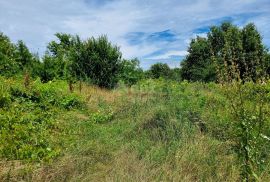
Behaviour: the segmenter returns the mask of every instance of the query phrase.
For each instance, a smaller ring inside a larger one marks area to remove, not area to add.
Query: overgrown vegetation
[[[57,123],[54,122],[56,114],[62,110],[67,109],[78,108],[82,106],[82,102],[78,96],[68,94],[60,93],[62,90],[59,85],[63,85],[63,82],[50,83],[46,84],[42,84],[39,79],[36,80],[27,88],[22,84],[16,80],[1,78],[0,87],[1,91],[0,126],[0,154],[2,158],[11,160],[33,160],[38,161],[49,160],[58,155],[60,151],[58,147],[54,147],[54,144],[51,142],[53,133],[52,132],[58,128]]]
[[[79,37],[66,34],[56,34],[58,40],[48,44],[48,49],[42,60],[30,52],[21,40],[15,45],[4,35],[0,34],[0,177],[0,181],[226,181],[270,181],[270,109],[269,54],[261,41],[261,37],[253,24],[248,24],[242,30],[229,23],[224,23],[220,26],[212,27],[206,39],[198,37],[190,42],[189,54],[183,62],[181,68],[170,69],[168,65],[160,63],[151,66],[150,70],[144,71],[140,68],[139,59],[126,60],[121,58],[121,53],[118,47],[110,43],[105,36],[83,40]]]

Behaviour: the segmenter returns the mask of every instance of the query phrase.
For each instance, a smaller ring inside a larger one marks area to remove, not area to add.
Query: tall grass
[[[80,88],[80,84],[74,84],[74,93],[69,93],[67,83],[58,81],[47,84],[36,83],[41,90],[44,96],[44,103],[51,103],[50,107],[53,112],[52,122],[59,126],[52,129],[51,144],[62,150],[48,162],[40,162],[34,161],[27,165],[20,163],[9,164],[3,160],[0,166],[0,180],[20,181],[236,181],[241,179],[242,164],[238,159],[235,147],[237,134],[235,129],[237,121],[232,113],[231,100],[227,97],[224,86],[212,83],[208,84],[181,82],[183,83],[169,82],[162,80],[145,80],[130,88],[121,87],[114,90],[106,90],[84,84]],[[256,173],[259,180],[266,181],[270,180],[268,145],[265,139],[264,145],[260,145],[260,159],[264,160],[262,167],[258,169],[260,173]],[[269,135],[269,104],[265,102],[263,113],[264,123],[262,129],[264,138]],[[260,97],[254,96],[245,101],[251,111],[257,103]],[[23,85],[23,80],[10,80],[15,85]],[[65,103],[75,103],[67,100],[78,100],[80,104],[76,105]],[[253,87],[247,85],[248,92],[254,92]],[[36,84],[31,82],[29,87],[31,96],[31,85]],[[5,95],[10,95],[10,91],[5,91]],[[268,82],[265,87],[270,88]],[[252,112],[259,113],[259,109]],[[12,104],[13,100],[6,102]],[[27,100],[22,102],[26,104]]]

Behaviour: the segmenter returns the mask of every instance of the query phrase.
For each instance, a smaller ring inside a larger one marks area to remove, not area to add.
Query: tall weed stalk
[[[226,96],[230,103],[230,110],[232,118],[231,127],[231,133],[233,146],[237,154],[241,169],[241,180],[246,181],[255,181],[260,180],[260,175],[263,171],[265,167],[265,159],[267,155],[263,150],[269,141],[269,137],[265,133],[267,122],[266,123],[267,115],[267,90],[266,79],[260,71],[256,74],[261,76],[260,77],[252,78],[245,74],[245,77],[241,76],[239,66],[238,67],[239,58],[235,58],[233,52],[230,58],[225,56],[222,58],[224,62],[224,67],[219,67],[217,62],[213,56],[213,58],[217,67],[219,82],[222,86]]]

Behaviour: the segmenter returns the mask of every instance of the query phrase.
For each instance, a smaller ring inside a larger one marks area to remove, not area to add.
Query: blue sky
[[[54,34],[58,32],[77,34],[84,38],[106,34],[112,42],[120,46],[124,58],[131,58],[138,57],[141,61],[141,66],[146,69],[152,64],[158,62],[163,62],[167,63],[172,67],[178,67],[179,63],[187,54],[186,50],[190,40],[198,35],[205,36],[211,25],[217,25],[224,21],[229,21],[241,27],[250,22],[254,22],[263,36],[263,41],[270,48],[270,0],[192,0],[188,1],[178,0],[52,0],[0,0],[0,31],[9,36],[13,42],[22,39],[29,46],[32,52],[38,52],[41,56],[44,52],[48,42],[55,39]]]

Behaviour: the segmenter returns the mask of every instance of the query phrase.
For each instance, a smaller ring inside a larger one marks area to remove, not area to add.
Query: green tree
[[[0,74],[3,75],[7,76],[11,76],[17,73],[19,69],[19,65],[16,63],[15,58],[15,49],[16,49],[15,45],[11,43],[10,39],[2,33],[0,31]]]
[[[216,78],[221,78],[221,75],[230,80],[235,79],[231,73],[239,72],[238,79],[245,80],[257,80],[265,75],[267,67],[267,58],[265,49],[262,43],[262,39],[254,24],[251,23],[247,25],[242,29],[228,22],[224,22],[219,26],[212,26],[206,38],[197,37],[191,41],[188,51],[189,53],[185,60],[181,64],[182,68],[181,72],[183,79],[194,81],[202,81],[207,82],[216,80]]]
[[[215,70],[214,65],[211,60],[211,55],[210,46],[208,41],[206,38],[198,37],[196,39],[192,39],[192,40],[188,49],[189,55],[182,61],[181,66],[181,73],[182,79],[183,79],[191,81],[202,81],[204,82],[215,81],[215,74],[216,74]]]
[[[91,79],[92,83],[97,85],[101,87],[109,88],[113,88],[117,83],[119,79],[118,76],[121,70],[121,60],[122,54],[120,51],[119,47],[109,42],[106,36],[101,36],[96,39],[92,37],[83,43],[84,47],[82,55],[83,55],[82,63],[80,65],[80,70],[83,70],[86,76]]]
[[[241,78],[241,74],[240,71],[241,71],[244,60],[243,55],[242,36],[241,32],[237,27],[233,26],[228,29],[225,35],[225,43],[223,48],[222,50],[223,66],[222,64],[220,70],[226,70],[223,74],[227,80],[228,81],[230,81],[234,79],[237,79],[236,76],[240,76]],[[240,73],[236,75],[235,73]]]
[[[38,74],[38,70],[41,64],[39,60],[38,56],[31,53],[28,48],[23,41],[19,40],[17,44],[13,44],[7,36],[6,36],[2,33],[0,33],[0,74],[2,75],[9,76],[13,76],[16,74],[22,74],[26,72],[30,73],[31,76],[37,76]]]
[[[48,63],[54,62],[54,65],[48,64],[51,68],[49,79],[53,75],[59,78],[67,79],[69,82],[71,81],[84,79],[90,81],[95,84],[101,87],[111,88],[115,86],[118,81],[118,77],[121,67],[121,53],[118,47],[111,44],[108,40],[106,36],[102,36],[96,39],[92,37],[83,42],[78,36],[72,36],[68,34],[63,34],[57,33],[56,36],[60,42],[52,41],[48,46],[48,53],[46,57]]]
[[[15,59],[15,60],[19,66],[21,71],[24,73],[27,72],[31,74],[31,76],[38,76],[40,68],[41,63],[39,60],[39,59],[38,55],[35,55],[30,52],[28,48],[22,40],[21,40],[16,44]]]
[[[270,53],[269,52],[265,52],[264,56],[265,58],[264,57],[265,61],[265,64],[266,72],[269,79],[270,73]]]
[[[120,80],[124,82],[126,85],[130,86],[135,84],[140,80],[143,78],[144,74],[142,68],[140,68],[140,63],[138,59],[136,57],[135,59],[127,60],[126,59],[122,60],[121,65],[121,71],[119,76]]]
[[[55,61],[54,58],[50,56],[47,54],[45,54],[44,58],[43,56],[43,61],[39,75],[41,79],[41,81],[46,83],[47,82],[53,80],[53,79],[58,77],[57,72],[57,68],[58,70],[56,63],[55,65]]]
[[[177,81],[181,81],[182,80],[181,73],[181,69],[179,68],[175,68],[171,69],[170,79],[173,80]]]
[[[251,78],[254,80],[258,80],[256,79],[260,77],[265,73],[264,62],[264,47],[262,41],[261,35],[260,34],[253,23],[250,23],[243,28],[242,33],[242,42],[244,58],[245,59],[241,66],[241,68],[240,72],[247,77]]]
[[[150,67],[149,72],[150,73],[148,73],[151,78],[157,79],[161,77],[167,79],[170,77],[171,71],[169,66],[167,65],[169,64],[163,63],[158,63],[154,64]]]
[[[70,64],[71,65],[70,61],[72,61],[69,56],[70,54],[70,52],[74,45],[73,42],[73,38],[71,35],[63,33],[56,33],[55,36],[57,37],[58,41],[59,42],[54,41],[50,42],[47,47],[48,51],[47,50],[47,55],[44,57],[48,60],[49,60],[48,57],[52,57],[50,59],[50,61],[53,61],[55,65],[52,67],[50,68],[53,68],[55,73],[54,74],[56,77],[64,79],[68,79],[72,76],[68,76],[71,74],[67,71],[71,70],[69,68]]]

